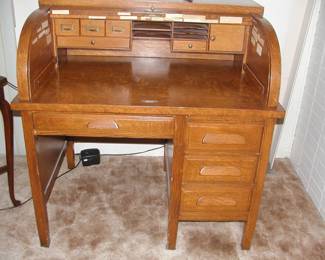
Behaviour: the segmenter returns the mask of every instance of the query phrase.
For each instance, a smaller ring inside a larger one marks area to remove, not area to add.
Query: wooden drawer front
[[[123,49],[127,50],[130,49],[130,39],[124,38],[118,38],[98,37],[57,37],[57,43],[58,47],[65,48],[75,48],[96,49]]]
[[[55,30],[57,35],[68,36],[78,36],[79,34],[79,19],[55,19]]]
[[[257,157],[241,156],[221,156],[209,157],[187,156],[185,159],[184,163],[183,182],[235,182],[250,183],[254,181],[257,163]]]
[[[106,21],[106,36],[111,37],[124,37],[129,38],[131,33],[131,23],[130,21],[126,21],[108,20],[110,21]]]
[[[204,41],[198,40],[192,40],[194,41],[186,40],[174,40],[173,43],[173,51],[190,52],[205,52],[207,48],[207,42],[203,40]]]
[[[181,201],[181,211],[200,211],[204,212],[223,211],[247,211],[249,210],[251,194],[251,186],[228,186],[222,185],[190,184],[184,184],[182,188]]]
[[[87,136],[119,137],[150,138],[171,138],[174,134],[174,122],[172,117],[154,117],[150,116],[146,117],[138,116],[110,115],[77,114],[54,113],[34,113],[34,127],[37,135],[64,135]]]
[[[80,24],[81,22],[81,35],[86,36],[105,36],[105,20],[97,20],[81,19]]]
[[[222,25],[214,24],[212,25],[211,26],[210,33],[210,37],[209,50],[212,51],[218,51],[241,52],[243,51],[245,34],[245,26],[241,25]]]
[[[250,125],[242,124],[244,125],[221,124],[199,123],[188,123],[188,149],[199,149],[205,151],[213,150],[216,151],[240,151],[258,153],[260,149],[260,145],[263,131],[263,125]]]

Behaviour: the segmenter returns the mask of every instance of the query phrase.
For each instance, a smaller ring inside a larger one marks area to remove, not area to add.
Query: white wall
[[[279,39],[282,52],[283,69],[282,74],[281,102],[287,104],[290,95],[288,95],[288,85],[290,91],[290,84],[287,83],[294,64],[294,60],[296,52],[297,42],[303,21],[305,11],[308,0],[289,0],[285,1],[275,0],[257,0],[257,2],[265,7],[265,16],[274,26]],[[28,0],[28,5],[26,0],[13,0],[15,8],[16,30],[17,40],[24,22],[30,12],[37,8],[38,4],[37,0]],[[156,146],[152,146],[126,145],[120,146],[116,145],[100,145],[104,152],[108,153],[121,152],[123,153],[136,150],[136,151],[154,147]],[[282,138],[278,147],[277,156],[284,157],[289,155],[287,138]],[[290,126],[284,136],[291,136],[294,127],[291,126],[295,124],[289,121]],[[81,145],[77,145],[77,151],[87,146],[83,144]],[[152,154],[155,155],[162,155],[161,151],[157,151]],[[296,115],[298,111],[294,110],[292,114]]]
[[[307,79],[303,96],[301,110],[299,115],[299,119],[296,132],[294,139],[292,153],[290,158],[307,191],[310,195],[316,206],[325,220],[325,101],[325,14],[325,1],[321,2],[320,14],[317,26],[315,41],[313,45],[311,60],[309,67]]]
[[[1,49],[0,51],[2,55],[0,55],[2,65],[1,68],[1,74],[7,77],[8,80],[14,84],[16,84],[16,40],[14,28],[15,28],[15,22],[14,17],[13,4],[11,0],[0,0],[0,27],[1,25],[0,36],[1,43],[0,45]],[[25,152],[24,144],[22,136],[22,127],[20,118],[14,117],[14,124],[15,128],[14,135],[15,144],[14,148],[16,154],[21,154]],[[5,153],[3,131],[2,132],[3,124],[1,119],[0,124],[0,141],[2,145],[0,147],[0,153],[3,154]],[[12,89],[6,88],[5,93],[7,100],[11,101],[13,97],[18,93]]]

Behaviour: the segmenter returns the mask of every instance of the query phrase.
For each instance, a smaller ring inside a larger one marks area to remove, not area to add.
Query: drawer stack
[[[236,123],[202,122],[190,121],[187,124],[186,143],[186,149],[183,167],[180,214],[180,220],[208,221],[221,220],[247,220],[259,157],[260,147],[263,131],[263,125],[258,123]]]
[[[55,28],[55,32],[57,36],[57,48],[72,48],[95,49],[112,49],[129,50],[131,47],[131,21],[111,20],[85,19],[71,18],[65,19],[54,19]]]
[[[61,18],[55,17],[53,20],[56,38],[57,48],[93,49],[114,50],[131,50],[132,40],[148,40],[169,41],[171,52],[178,53],[197,53],[201,54],[214,53],[229,53],[244,54],[244,49],[248,25],[244,23],[236,24],[222,24],[186,22],[155,21],[121,20],[116,20],[104,17],[101,19],[81,18],[74,17]]]

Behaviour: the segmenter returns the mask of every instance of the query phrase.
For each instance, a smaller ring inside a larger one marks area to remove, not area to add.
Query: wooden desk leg
[[[22,118],[24,130],[24,136],[25,140],[26,150],[29,172],[30,181],[35,213],[38,231],[41,246],[48,247],[50,243],[49,228],[48,216],[46,204],[46,200],[44,194],[41,183],[39,170],[38,166],[35,137],[33,133],[33,129],[32,112],[22,112]]]
[[[10,198],[14,206],[18,206],[22,203],[21,202],[15,199],[14,188],[14,149],[13,128],[13,118],[12,111],[11,111],[9,103],[3,98],[1,98],[0,105],[3,118],[4,125],[5,139],[6,155],[6,159],[7,167],[6,167],[8,178],[8,183]]]
[[[177,117],[175,120],[175,134],[173,142],[174,142],[174,148],[172,170],[172,177],[170,183],[170,189],[168,211],[168,226],[167,245],[167,249],[172,250],[176,248],[176,244],[178,228],[179,211],[180,205],[181,193],[182,175],[184,155],[184,139],[185,119],[182,117]]]
[[[66,151],[66,155],[67,161],[68,169],[72,169],[75,168],[75,158],[74,145],[74,141],[70,140],[68,140],[67,145]]]
[[[267,170],[269,159],[270,150],[273,134],[275,122],[272,118],[266,122],[263,135],[263,139],[261,147],[261,159],[257,171],[256,183],[255,188],[253,192],[250,212],[248,218],[247,222],[245,224],[244,232],[242,242],[242,249],[249,250],[251,246],[251,243],[254,233],[258,216],[259,209],[261,202],[262,195],[264,186],[265,177]]]

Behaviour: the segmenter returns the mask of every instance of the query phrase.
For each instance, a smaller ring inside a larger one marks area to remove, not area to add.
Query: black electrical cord
[[[0,209],[0,211],[3,211],[13,209],[20,207],[24,205],[31,200],[32,200],[32,197],[30,197],[19,205],[18,206],[14,206],[3,208]],[[58,175],[56,179],[58,179],[70,172],[78,167],[81,161],[80,159],[79,162],[76,164],[74,168],[68,170],[60,175]]]
[[[128,156],[142,154],[152,151],[161,149],[165,146],[160,146],[160,147],[149,149],[144,151],[131,153],[121,154],[105,154],[105,156]],[[29,198],[23,202],[18,206],[10,206],[12,207],[1,208],[0,211],[3,211],[13,209],[20,207],[24,205],[33,199],[31,197]],[[62,177],[78,167],[80,165],[81,161],[81,158],[77,163],[74,168],[70,169],[63,173],[57,176],[56,179],[58,179]]]
[[[141,154],[146,153],[152,151],[158,150],[164,148],[164,146],[160,146],[160,147],[149,149],[145,151],[139,152],[130,153],[122,154],[104,154],[104,156],[128,156]]]

